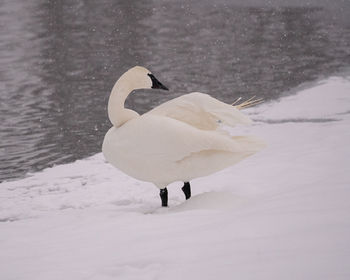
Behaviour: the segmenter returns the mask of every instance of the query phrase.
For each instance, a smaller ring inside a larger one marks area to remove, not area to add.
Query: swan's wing
[[[183,122],[200,129],[207,130],[216,130],[221,123],[233,127],[239,124],[250,124],[251,122],[250,118],[245,115],[233,106],[220,101],[206,94],[196,92],[184,95],[164,103],[150,111],[146,114],[152,114],[165,116]]]
[[[109,130],[105,137],[102,149],[107,160],[112,164],[127,174],[141,180],[155,183],[159,187],[163,187],[172,182],[177,181],[187,181],[193,178],[204,176],[220,170],[237,162],[261,149],[262,145],[260,141],[252,137],[232,137],[210,130],[204,130],[198,129],[183,122],[167,117],[150,114],[145,114],[140,117],[129,121],[119,128],[113,128]]]
[[[183,159],[201,151],[223,151],[241,153],[251,153],[252,149],[248,149],[239,141],[234,141],[235,138],[212,131],[198,129],[183,122],[171,118],[149,114],[145,114],[139,118],[131,121],[116,130],[117,135],[115,136],[116,142],[113,144],[116,150],[120,150],[124,149],[123,153],[126,152],[128,157],[135,155],[135,158],[152,159],[156,159],[175,162]]]

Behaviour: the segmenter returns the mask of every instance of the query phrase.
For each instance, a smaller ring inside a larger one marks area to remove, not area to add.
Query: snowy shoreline
[[[71,163],[43,170],[27,178],[0,184],[0,231],[0,279],[161,279],[345,279],[350,279],[350,203],[350,148],[350,82],[347,78],[331,77],[307,89],[303,89],[296,94],[247,110],[256,122],[252,127],[241,129],[264,138],[269,146],[263,151],[230,168],[211,176],[194,180],[192,184],[194,197],[185,203],[180,183],[169,186],[169,209],[160,209],[158,190],[150,184],[134,180],[105,163],[101,154]]]

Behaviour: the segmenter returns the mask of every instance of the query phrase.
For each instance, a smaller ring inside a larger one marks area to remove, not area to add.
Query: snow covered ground
[[[180,183],[169,186],[169,208],[161,208],[157,189],[150,184],[134,180],[105,163],[101,154],[69,164],[53,167],[21,180],[0,183],[0,279],[7,280],[95,279],[99,280],[122,279],[262,279],[350,279],[350,80],[346,78],[332,77],[306,89],[300,89],[296,94],[247,110],[256,121],[255,126],[241,129],[259,135],[268,142],[268,147],[261,152],[222,172],[192,181],[193,198],[185,202]]]

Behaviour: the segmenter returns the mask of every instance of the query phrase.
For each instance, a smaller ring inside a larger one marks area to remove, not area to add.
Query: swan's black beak
[[[165,86],[155,78],[153,74],[149,74],[147,75],[151,78],[152,82],[152,88],[155,89],[160,89],[167,90],[169,89]]]

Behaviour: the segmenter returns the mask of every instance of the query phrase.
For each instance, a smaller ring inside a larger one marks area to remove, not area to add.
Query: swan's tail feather
[[[243,98],[241,97],[237,98],[231,105],[240,110],[246,108],[254,106],[264,102],[263,98],[256,98],[256,96],[254,96],[250,98],[249,99],[238,104],[237,103]],[[236,104],[238,105],[235,105]]]
[[[233,106],[242,99],[242,97],[238,97],[231,105]]]

